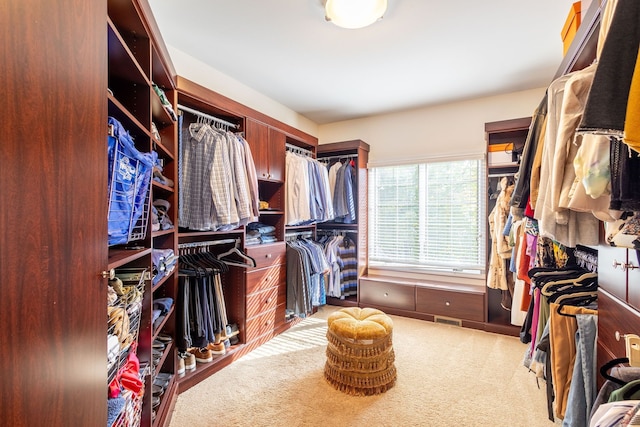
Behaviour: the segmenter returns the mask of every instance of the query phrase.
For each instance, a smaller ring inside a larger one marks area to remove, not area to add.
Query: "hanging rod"
[[[512,177],[516,175],[515,171],[510,173],[504,173],[488,174],[488,178],[507,177]]]
[[[346,154],[344,155],[324,156],[318,156],[317,160],[320,161],[329,161],[335,159],[339,159],[337,160],[344,159],[356,159],[358,158],[357,154]]]
[[[313,237],[313,232],[311,231],[303,231],[299,232],[289,232],[285,233],[285,239],[294,238],[301,237],[299,236]]]
[[[185,111],[195,115],[218,123],[235,129],[238,128],[238,125],[221,119],[216,117],[199,111],[179,104],[177,106],[179,110]]]
[[[204,241],[200,242],[182,243],[178,245],[179,250],[180,249],[205,247],[218,245],[223,244],[236,243],[236,244],[240,243],[240,239],[221,239],[223,240]]]
[[[353,233],[357,234],[359,232],[356,230],[352,230],[332,229],[318,229],[316,234],[331,235],[341,235],[343,236],[348,233],[354,234]]]
[[[314,153],[310,150],[300,147],[294,145],[289,143],[285,143],[285,146],[286,150],[294,153],[309,157],[314,157]]]

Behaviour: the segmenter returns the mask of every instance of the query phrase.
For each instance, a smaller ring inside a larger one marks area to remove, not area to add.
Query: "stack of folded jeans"
[[[258,222],[254,222],[247,225],[247,236],[245,244],[248,245],[270,243],[277,242],[276,231],[275,226],[265,224]]]

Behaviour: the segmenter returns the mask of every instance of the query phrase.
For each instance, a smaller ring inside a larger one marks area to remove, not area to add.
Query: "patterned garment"
[[[624,212],[619,220],[612,222],[605,222],[605,230],[606,240],[609,245],[616,247],[623,247],[635,249],[640,249],[640,214],[632,212]]]
[[[213,230],[213,195],[209,184],[211,177],[211,169],[205,166],[212,163],[215,152],[215,148],[211,134],[208,130],[209,126],[195,123],[189,126],[185,141],[183,142],[181,155],[182,163],[180,182],[181,186],[180,191],[183,197],[183,202],[180,206],[179,226],[195,230]]]
[[[340,276],[341,284],[341,293],[340,298],[342,299],[348,296],[353,296],[357,295],[357,251],[356,246],[352,240],[345,236],[338,247],[338,256],[340,260],[341,268]]]

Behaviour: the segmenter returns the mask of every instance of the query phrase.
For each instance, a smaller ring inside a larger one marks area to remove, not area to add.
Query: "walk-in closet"
[[[398,366],[397,385],[378,397],[361,397],[374,413],[385,399],[408,402],[402,410],[409,418],[431,402],[411,403],[399,394],[432,357],[453,388],[456,381],[494,383],[508,371],[487,373],[479,354],[473,378],[460,379],[450,364],[461,353],[473,353],[479,334],[496,338],[488,356],[500,361],[505,347],[521,349],[520,366],[528,381],[507,385],[534,392],[545,402],[527,414],[530,425],[613,425],[607,417],[638,418],[640,303],[638,136],[640,8],[633,0],[572,1],[555,62],[521,66],[545,75],[537,83],[519,81],[494,91],[492,85],[448,98],[409,99],[425,87],[446,91],[451,78],[436,74],[449,63],[478,73],[527,47],[511,28],[501,39],[504,53],[477,60],[475,47],[440,52],[419,75],[401,57],[411,38],[396,44],[393,58],[367,56],[389,45],[394,16],[409,17],[405,9],[425,6],[389,0],[386,14],[364,29],[339,29],[326,1],[301,2],[274,20],[266,1],[243,5],[242,15],[215,22],[208,7],[233,10],[238,4],[184,4],[184,9],[203,9],[188,32],[168,19],[171,6],[156,0],[33,2],[8,0],[0,6],[4,77],[0,180],[0,311],[3,315],[0,394],[0,426],[175,426],[181,397],[195,391],[215,401],[230,383],[269,383],[270,368],[216,384],[227,368],[270,359],[275,370],[294,366],[290,358],[325,355],[327,313],[343,309],[374,308],[398,320],[405,346],[419,350],[420,363],[410,360],[399,345],[388,360]],[[281,407],[300,405],[331,426],[331,414],[350,411],[350,395],[339,401],[314,402],[320,376],[296,377],[286,387],[259,389],[263,397],[287,396]],[[474,21],[453,20],[447,31],[413,45],[411,59],[431,55],[431,40],[459,39],[462,29],[481,23],[462,36],[469,45],[487,29],[482,16],[469,12]],[[452,331],[437,338],[446,350],[432,356],[426,328],[413,337],[412,321]],[[468,161],[472,184],[451,189],[453,162]],[[317,55],[325,62],[342,61],[319,78],[307,74]],[[337,31],[292,53],[283,49],[328,28]],[[408,99],[368,109],[341,96],[369,105],[390,91]],[[224,26],[225,34],[200,49],[205,26]],[[217,425],[219,413],[235,411],[232,406],[201,414],[201,425]],[[409,420],[408,425],[443,426],[442,416]],[[304,76],[318,88],[290,98]],[[278,28],[250,28],[256,14]],[[424,383],[420,391],[446,394],[443,385]],[[249,57],[252,62],[234,76],[232,64]],[[271,82],[263,94],[250,85],[260,79]],[[301,19],[318,9],[318,28]],[[213,56],[228,61],[219,71],[207,62]],[[257,398],[251,414],[270,413]],[[304,396],[286,394],[301,383],[305,385]],[[469,250],[463,261],[442,258]],[[297,73],[285,83],[277,78],[285,71]],[[337,103],[321,105],[327,92]],[[280,425],[276,415],[262,425]],[[498,413],[495,425],[509,425]],[[394,81],[379,81],[381,70]],[[368,72],[350,72],[365,63]],[[466,194],[471,207],[457,203]],[[419,28],[434,26],[421,17]],[[447,165],[441,173],[427,167]]]

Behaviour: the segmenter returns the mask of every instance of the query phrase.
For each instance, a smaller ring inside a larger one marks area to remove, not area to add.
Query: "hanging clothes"
[[[330,269],[322,248],[319,244],[308,239],[287,240],[286,246],[287,270],[287,309],[300,318],[311,314],[314,307],[326,304],[326,296],[324,275]]]
[[[337,172],[335,186],[333,202],[335,217],[334,221],[342,223],[356,223],[357,219],[355,207],[355,203],[357,197],[355,168],[353,166],[353,160],[349,160],[343,164]]]
[[[350,296],[356,296],[358,288],[357,279],[357,251],[356,242],[347,234],[338,234],[336,235],[329,235],[320,240],[329,266],[327,277],[327,295],[335,298],[344,299]]]
[[[324,165],[311,157],[299,155],[287,150],[285,160],[285,173],[287,178],[285,184],[285,198],[286,202],[285,221],[286,225],[304,225],[327,221],[334,218],[334,208],[330,196],[329,175]]]
[[[218,344],[224,335],[228,321],[223,291],[221,273],[228,271],[227,265],[209,252],[201,252],[194,254],[181,254],[179,264],[179,283],[177,303],[176,344],[179,352],[183,353],[192,348],[204,348],[214,343]]]
[[[536,376],[547,382],[547,397],[550,421],[555,418],[564,419],[563,426],[585,426],[595,398],[596,390],[595,354],[597,323],[597,265],[584,263],[589,254],[582,249],[574,251],[579,255],[566,258],[568,263],[562,267],[534,267],[529,272],[533,294],[525,322],[522,331],[528,332],[529,344],[525,354],[524,363]]]
[[[181,136],[181,155],[179,160],[180,186],[179,226],[193,230],[204,231],[221,231],[230,230],[257,220],[259,203],[257,177],[249,146],[244,139],[234,133],[214,128],[206,123],[195,123],[187,124],[183,122]]]
[[[487,276],[487,287],[494,289],[499,289],[503,291],[503,307],[506,308],[507,300],[511,300],[506,295],[513,292],[513,280],[510,280],[511,273],[508,272],[508,261],[511,257],[512,250],[509,244],[508,239],[503,233],[509,213],[509,204],[514,185],[509,183],[507,178],[503,177],[500,182],[500,192],[496,201],[496,204],[489,215],[489,230],[491,241],[491,249],[489,269]]]

